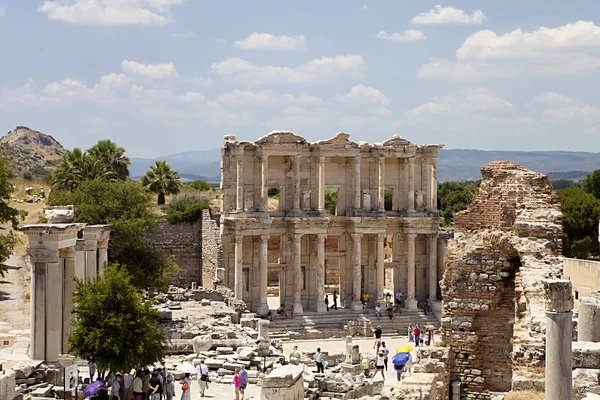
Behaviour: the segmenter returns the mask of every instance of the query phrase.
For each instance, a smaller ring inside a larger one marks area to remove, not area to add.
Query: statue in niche
[[[307,190],[303,192],[303,194],[302,207],[304,211],[310,210],[311,204],[311,190]]]
[[[424,195],[422,191],[417,191],[415,192],[416,202],[416,207],[419,208],[425,208]]]

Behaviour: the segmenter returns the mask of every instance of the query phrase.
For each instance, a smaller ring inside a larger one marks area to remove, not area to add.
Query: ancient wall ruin
[[[206,288],[213,288],[214,283],[222,279],[222,254],[223,256],[220,228],[218,222],[218,218],[212,219],[210,210],[203,210],[201,222],[201,239],[202,269],[201,273],[202,279],[202,286]]]
[[[516,375],[532,377],[543,372],[544,358],[544,291],[541,283],[542,279],[561,276],[562,270],[561,241],[562,228],[559,199],[553,191],[546,175],[535,173],[510,162],[493,162],[482,168],[482,182],[469,208],[455,216],[455,238],[449,241],[445,261],[445,271],[441,286],[444,303],[442,314],[442,339],[451,349],[449,368],[452,381],[459,380],[462,386],[461,399],[489,399],[488,391],[509,391]]]

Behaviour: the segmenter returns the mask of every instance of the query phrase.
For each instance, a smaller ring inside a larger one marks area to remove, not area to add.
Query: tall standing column
[[[321,312],[326,311],[326,306],[324,302],[324,294],[325,272],[325,246],[326,234],[317,234],[317,258],[316,281],[316,311]]]
[[[410,158],[406,161],[408,162],[407,167],[407,179],[408,189],[407,188],[408,195],[408,205],[407,210],[412,213],[415,209],[415,203],[414,180],[414,158]]]
[[[236,160],[237,166],[236,170],[237,176],[237,181],[236,210],[241,211],[243,210],[244,200],[244,191],[243,168],[243,157],[244,149],[241,147],[239,147],[236,156]]]
[[[596,342],[600,342],[600,298],[596,297],[592,296],[593,297],[584,297],[580,299],[578,325],[578,341]]]
[[[239,300],[243,300],[243,236],[239,234],[235,234],[235,260],[234,283],[234,292],[235,298]]]
[[[351,234],[353,242],[353,257],[354,255],[353,264],[353,296],[352,309],[356,311],[362,310],[362,305],[360,296],[362,287],[362,267],[361,263],[362,259],[361,250],[362,234],[353,233]]]
[[[99,241],[98,244],[98,270],[99,274],[103,276],[104,275],[104,271],[107,265],[108,261],[108,241]]]
[[[268,292],[267,294],[268,276],[268,235],[261,235],[260,238],[259,256],[260,268],[260,305],[258,309],[258,313],[262,315],[266,315],[269,310],[267,300]]]
[[[301,242],[302,234],[294,234],[293,237],[292,262],[294,280],[293,301],[294,308],[295,314],[299,315],[303,314],[303,309],[301,301],[302,288],[304,283],[303,281],[301,265]]]
[[[378,212],[385,212],[385,178],[384,180],[385,174],[385,157],[379,157],[379,167],[378,171],[379,175],[378,190]]]
[[[325,211],[325,157],[319,157],[318,178],[318,211]]]
[[[60,258],[64,260],[64,288],[62,322],[62,347],[61,352],[64,354],[68,353],[68,340],[71,332],[71,328],[73,303],[73,294],[75,290],[75,283],[74,279],[76,275],[76,266],[75,251],[74,247],[60,249]]]
[[[262,183],[261,192],[261,204],[260,211],[264,212],[268,211],[268,155],[262,154],[261,173],[261,185]]]
[[[46,361],[51,363],[58,362],[62,346],[62,331],[63,295],[64,267],[63,260],[59,259],[55,262],[47,262],[46,313]]]
[[[385,234],[377,234],[377,253],[376,276],[376,300],[380,301],[384,300],[384,244]]]
[[[426,210],[430,210],[431,200],[432,196],[431,177],[431,173],[432,173],[429,161],[427,158],[421,159],[421,168],[424,173],[424,181],[421,188],[427,188],[423,190],[423,205]]]
[[[437,271],[437,234],[435,233],[428,236],[429,252],[429,303],[432,304],[437,301],[437,288],[438,284]]]
[[[556,279],[542,280],[546,298],[546,343],[545,348],[546,352],[545,359],[545,400],[572,400],[572,312],[573,306],[572,285],[569,280]]]
[[[97,275],[98,268],[97,257],[97,247],[98,243],[97,240],[86,239],[85,243],[86,255],[86,279],[89,281],[94,279]]]
[[[293,181],[294,185],[293,196],[293,211],[300,211],[300,192],[301,188],[300,179],[300,169],[301,155],[295,155],[293,161]]]
[[[80,279],[86,281],[85,250],[85,239],[77,239],[75,249],[75,276]]]
[[[431,210],[437,210],[437,171],[435,166],[436,164],[436,160],[438,159],[432,159],[431,170],[431,184],[432,188],[431,205]]]
[[[407,293],[408,297],[407,304],[407,308],[412,309],[417,309],[418,303],[415,297],[415,276],[416,272],[415,267],[415,245],[416,233],[407,233],[408,253],[408,272]]]
[[[361,209],[361,172],[360,174],[361,166],[361,158],[360,154],[355,157],[354,161],[355,165],[355,181],[354,204],[354,209],[357,210]]]
[[[30,252],[32,268],[31,293],[31,308],[30,312],[31,316],[30,337],[30,357],[35,360],[45,360],[46,338],[46,287],[47,273],[46,262],[41,260]]]

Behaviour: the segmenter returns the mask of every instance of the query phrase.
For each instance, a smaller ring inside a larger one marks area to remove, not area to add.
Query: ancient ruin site
[[[452,226],[444,226],[438,207],[438,153],[443,144],[420,145],[398,135],[380,143],[355,142],[343,132],[313,143],[292,132],[275,131],[253,141],[225,135],[221,156],[222,181],[217,193],[220,209],[204,209],[198,222],[160,223],[151,243],[174,257],[181,270],[171,277],[168,290],[145,293],[159,314],[165,357],[150,366],[179,382],[191,375],[190,383],[174,384],[174,396],[184,400],[199,399],[207,382],[206,396],[218,399],[231,398],[241,369],[246,371],[245,399],[280,400],[329,399],[432,400],[595,400],[600,399],[600,293],[585,276],[598,262],[563,258],[563,224],[560,201],[547,176],[506,161],[491,162],[481,168],[481,180],[466,209],[455,214]],[[98,281],[106,273],[113,227],[77,221],[77,206],[47,206],[44,222],[19,226],[27,238],[27,256],[20,261],[30,274],[30,325],[14,327],[9,320],[0,323],[3,345],[0,349],[0,400],[83,398],[83,391],[95,384],[88,360],[69,355],[69,338],[73,333],[75,276],[80,284]],[[72,383],[67,372],[76,370],[80,379]]]

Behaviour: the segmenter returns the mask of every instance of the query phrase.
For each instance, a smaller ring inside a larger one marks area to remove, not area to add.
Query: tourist
[[[317,351],[315,359],[317,368],[317,373],[324,373],[323,354],[320,348],[317,348]]]
[[[279,314],[282,318],[285,317],[285,309],[284,304],[281,304],[279,308],[277,310],[278,316]]]
[[[162,386],[159,377],[159,372],[155,370],[150,381],[151,396],[151,400],[160,400],[160,399],[162,395]]]
[[[375,330],[374,331],[374,335],[376,340],[374,344],[373,348],[379,348],[381,341],[382,334],[382,330],[380,326],[377,326]]]
[[[396,301],[396,306],[400,307],[401,306],[402,298],[402,294],[401,290],[398,290],[396,293],[395,299]]]
[[[139,369],[136,373],[134,378],[132,382],[133,398],[133,400],[142,400],[143,395],[142,384],[142,378],[143,372]]]
[[[134,377],[133,376],[130,372],[126,372],[123,376],[123,399],[126,400],[132,400],[132,396],[133,392],[132,389],[132,385]]]
[[[380,347],[379,352],[383,352],[384,356],[384,363],[385,369],[387,372],[388,368],[388,361],[389,349],[386,345],[385,342],[382,342],[382,346]]]
[[[180,382],[182,386],[181,387],[182,391],[181,400],[191,400],[191,384],[190,373],[185,373],[185,377]]]
[[[166,377],[165,384],[165,388],[166,400],[172,400],[174,396],[175,392],[175,383],[174,376],[170,373],[168,373]]]
[[[415,346],[419,346],[420,342],[420,337],[421,331],[418,326],[416,326],[414,327],[413,332],[415,344]]]
[[[381,319],[380,318],[382,314],[381,313],[381,308],[379,304],[376,304],[375,309],[375,314],[377,317],[377,319]]]
[[[273,319],[272,311],[270,310],[269,310],[266,316],[266,319],[270,321],[274,320]]]
[[[202,397],[206,396],[205,395],[205,391],[207,388],[207,384],[209,376],[209,372],[208,368],[205,364],[204,359],[201,359],[200,363],[197,367],[198,375],[198,383],[200,395]]]
[[[423,307],[424,315],[427,315],[428,312],[431,312],[431,308],[428,302],[428,300],[425,300],[423,304]]]
[[[386,309],[389,308],[389,307],[391,303],[391,297],[392,297],[390,292],[387,292],[385,296]]]
[[[289,312],[289,316],[290,318],[294,318],[294,306],[293,303],[290,307]]]
[[[121,379],[121,375],[117,373],[115,377],[112,381],[110,385],[112,400],[121,400],[120,390],[121,388],[121,383],[120,385]]]
[[[390,320],[393,321],[394,318],[393,307],[391,303],[387,305],[387,313]]]
[[[248,375],[244,365],[242,365],[239,373],[241,378],[240,393],[242,394],[241,399],[242,400],[244,399],[245,395],[245,390],[247,386],[247,377]]]
[[[412,324],[409,323],[408,327],[407,328],[408,340],[409,342],[413,342],[413,328]]]
[[[434,337],[433,336],[433,327],[431,326],[427,326],[426,329],[426,333],[427,337],[425,343],[426,346],[429,346],[433,344]]]
[[[295,365],[299,365],[301,358],[301,354],[298,350],[298,346],[294,346],[293,349],[294,350],[290,353],[289,358],[290,364]]]
[[[235,400],[240,400],[239,394],[240,394],[241,381],[240,370],[239,368],[236,368],[234,374],[233,381],[235,393]]]
[[[365,291],[362,297],[363,310],[366,310],[368,305],[369,297],[368,293]]]
[[[143,400],[149,400],[150,385],[150,381],[151,377],[150,372],[147,368],[144,372],[142,379],[143,385],[142,384],[143,396]]]
[[[385,362],[384,364],[383,352],[380,351],[376,360],[376,368],[375,372],[371,378],[371,383],[379,371],[381,374],[384,381],[385,379],[384,368]]]
[[[90,379],[90,383],[93,382],[95,374],[96,374],[96,363],[92,360],[90,360],[88,364]]]
[[[328,295],[325,295],[324,303],[325,303],[327,311],[329,311],[329,300]]]
[[[333,296],[333,304],[332,308],[335,308],[333,309],[338,310],[337,303],[338,295],[337,297],[337,293],[334,289]]]

